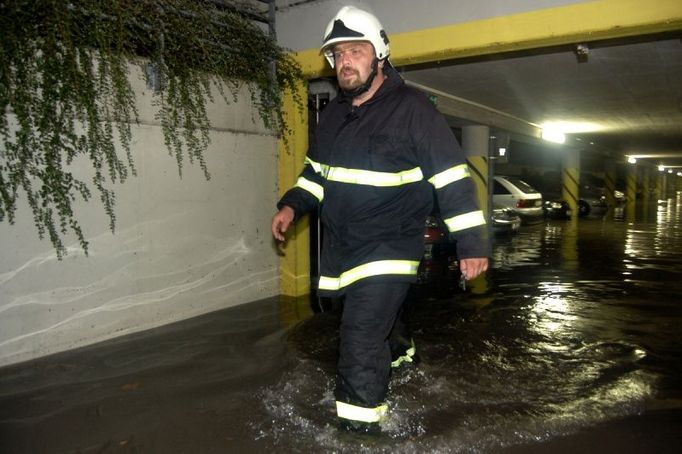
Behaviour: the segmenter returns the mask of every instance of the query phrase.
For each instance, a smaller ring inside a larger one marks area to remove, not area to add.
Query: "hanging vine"
[[[207,115],[207,102],[213,102],[211,87],[217,85],[225,101],[235,101],[240,85],[248,83],[252,101],[265,125],[282,134],[287,127],[282,114],[282,93],[290,90],[301,107],[295,85],[303,76],[297,63],[250,19],[215,0],[0,0],[0,163],[0,220],[14,223],[18,200],[22,191],[31,209],[39,237],[48,236],[60,260],[66,252],[62,236],[72,231],[87,255],[88,243],[74,212],[74,203],[79,199],[89,201],[96,190],[109,218],[112,232],[115,228],[115,194],[110,185],[125,181],[135,170],[131,149],[132,127],[138,120],[135,94],[130,83],[128,67],[131,62],[143,66],[148,82],[157,84],[154,99],[166,146],[176,160],[181,175],[185,156],[191,163],[198,162],[206,177],[211,178],[203,157],[209,143],[210,124]],[[81,156],[90,160],[94,175],[91,182],[80,180],[69,170],[73,161]]]

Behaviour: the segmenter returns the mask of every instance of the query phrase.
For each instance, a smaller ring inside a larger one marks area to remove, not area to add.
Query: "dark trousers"
[[[339,360],[337,373],[336,394],[337,401],[370,408],[384,403],[387,393],[390,373],[391,351],[389,339],[397,317],[410,286],[406,283],[367,283],[359,282],[347,289],[345,298],[340,330]]]

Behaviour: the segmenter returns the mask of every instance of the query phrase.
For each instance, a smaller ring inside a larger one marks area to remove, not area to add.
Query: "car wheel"
[[[590,214],[591,208],[589,204],[583,200],[579,200],[579,207],[578,205],[579,212],[579,216],[586,216]]]

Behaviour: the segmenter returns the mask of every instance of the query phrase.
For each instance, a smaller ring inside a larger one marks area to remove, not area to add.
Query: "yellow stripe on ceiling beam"
[[[669,31],[682,30],[682,1],[678,0],[597,0],[468,22],[395,34],[389,34],[391,41],[391,61],[397,66],[409,65],[505,52],[657,33]],[[319,55],[319,49],[310,49],[296,53],[296,58],[309,78],[315,78],[331,73],[323,57]]]

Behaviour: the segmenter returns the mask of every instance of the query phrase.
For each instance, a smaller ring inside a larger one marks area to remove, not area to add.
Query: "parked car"
[[[418,284],[439,283],[452,286],[458,284],[460,274],[455,241],[451,239],[447,227],[439,214],[435,213],[427,217],[424,234],[425,246],[424,253],[418,269],[417,278]],[[494,234],[513,234],[520,228],[521,218],[509,208],[494,208],[491,218],[492,230]]]
[[[545,217],[551,219],[569,219],[572,213],[570,207],[566,201],[555,195],[543,193],[544,202],[543,203],[543,209]]]
[[[520,216],[522,223],[527,224],[541,222],[544,216],[543,211],[543,203],[542,194],[524,181],[517,177],[507,176],[494,176],[493,198],[493,202],[495,206],[507,207]]]
[[[555,219],[570,219],[572,212],[567,201],[555,194],[543,193],[544,202],[543,207],[544,214],[546,218]],[[608,210],[608,205],[604,195],[592,196],[588,195],[578,200],[578,216],[582,217],[593,216],[603,216]]]
[[[494,209],[491,216],[492,230],[494,234],[511,234],[516,232],[520,228],[522,221],[519,215],[509,208],[498,207]]]
[[[603,188],[596,187],[589,184],[581,184],[578,205],[578,213],[580,217],[592,216],[596,216],[600,217],[606,214],[609,208]]]
[[[572,216],[571,210],[566,200],[561,197],[561,177],[559,173],[550,171],[541,176],[529,177],[530,184],[542,192],[544,201],[543,206],[545,217],[555,219],[566,219]],[[579,188],[578,208],[577,213],[579,217],[596,216],[602,216],[607,212],[609,207],[604,194],[604,190],[599,186],[601,180],[589,174],[585,173],[581,175],[581,184]],[[582,182],[583,178],[586,182]]]
[[[445,224],[441,217],[436,212],[427,218],[425,225],[424,238],[425,244],[424,254],[420,263],[417,274],[417,284],[440,283],[458,282],[459,272],[456,253],[456,242],[450,240],[449,233]]]

